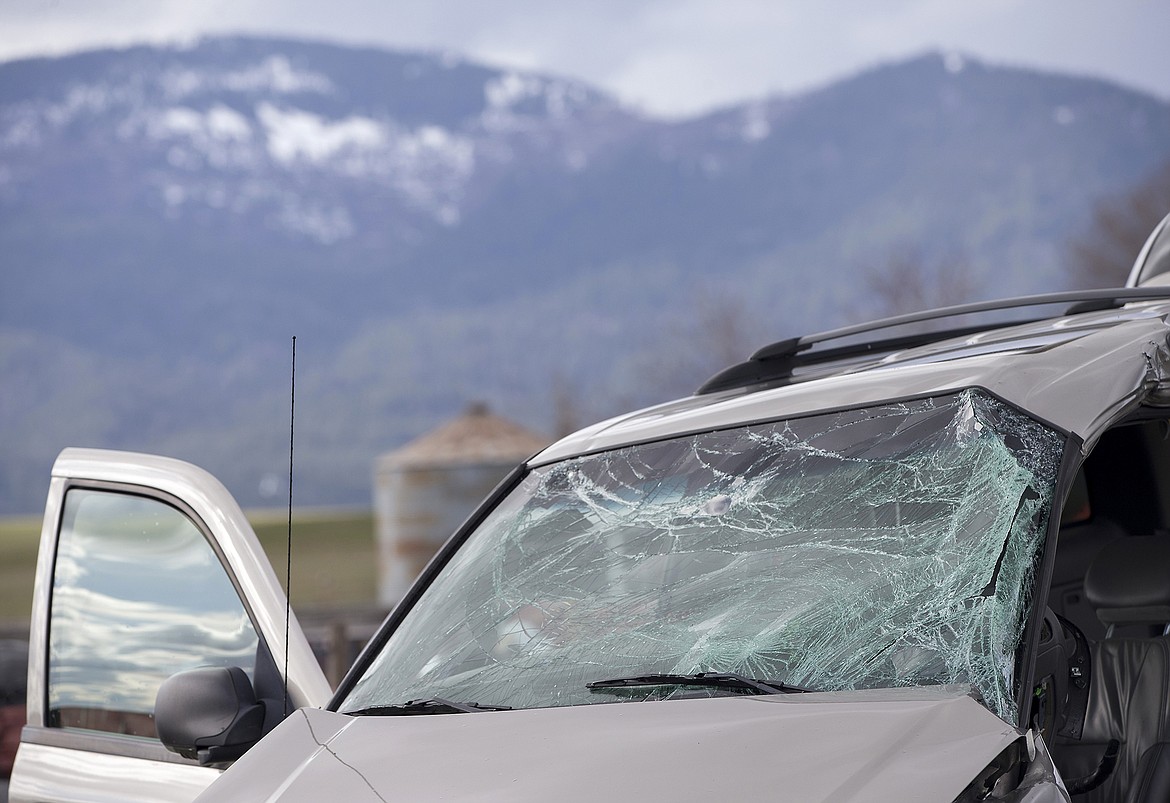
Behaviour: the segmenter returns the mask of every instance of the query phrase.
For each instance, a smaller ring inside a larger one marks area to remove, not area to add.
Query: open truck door
[[[41,537],[30,632],[27,718],[10,788],[11,801],[78,800],[79,789],[96,799],[135,801],[189,801],[218,776],[220,771],[296,707],[325,705],[330,688],[295,618],[286,621],[286,597],[253,531],[234,499],[214,477],[189,463],[155,456],[86,449],[65,449],[54,464]]]

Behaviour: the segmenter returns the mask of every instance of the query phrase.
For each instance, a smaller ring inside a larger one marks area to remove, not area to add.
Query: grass
[[[377,562],[372,511],[298,511],[294,510],[292,533],[292,603],[298,612],[374,604],[376,599]],[[41,524],[39,517],[0,518],[0,625],[13,628],[28,627]],[[287,552],[287,512],[260,511],[247,514],[283,586]]]
[[[17,629],[27,629],[32,597],[34,576],[42,521],[39,517],[0,518],[0,624],[9,625]]]
[[[315,511],[299,512],[294,510],[292,532],[292,604],[298,611],[375,603],[377,590],[377,559],[372,511]],[[286,512],[249,513],[249,518],[273,567],[284,586],[287,560],[288,521]]]

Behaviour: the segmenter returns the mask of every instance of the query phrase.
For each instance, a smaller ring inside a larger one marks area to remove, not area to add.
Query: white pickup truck
[[[1136,270],[1131,287],[954,308],[779,342],[716,376],[693,397],[598,424],[562,440],[517,468],[450,539],[381,628],[335,692],[330,691],[243,514],[223,487],[201,469],[163,457],[67,449],[53,468],[40,550],[30,641],[28,715],[10,789],[12,801],[616,800],[998,801],[1166,801],[1170,790],[1170,508],[1170,234],[1146,247],[1155,271]],[[1018,311],[1055,305],[1061,310],[1021,321]]]

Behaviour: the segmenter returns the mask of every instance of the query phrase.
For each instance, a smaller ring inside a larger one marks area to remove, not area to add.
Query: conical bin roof
[[[469,406],[465,412],[456,418],[382,456],[378,462],[379,469],[391,471],[424,468],[437,468],[518,463],[552,443],[549,438],[490,412],[486,405],[477,403]]]

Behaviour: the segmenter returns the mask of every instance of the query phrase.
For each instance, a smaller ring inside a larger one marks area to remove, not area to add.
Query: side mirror
[[[155,724],[159,738],[168,749],[188,758],[197,758],[202,765],[231,761],[238,758],[262,737],[265,712],[264,704],[257,701],[251,684],[243,669],[233,667],[204,667],[181,672],[168,678],[159,688],[155,706]]]

